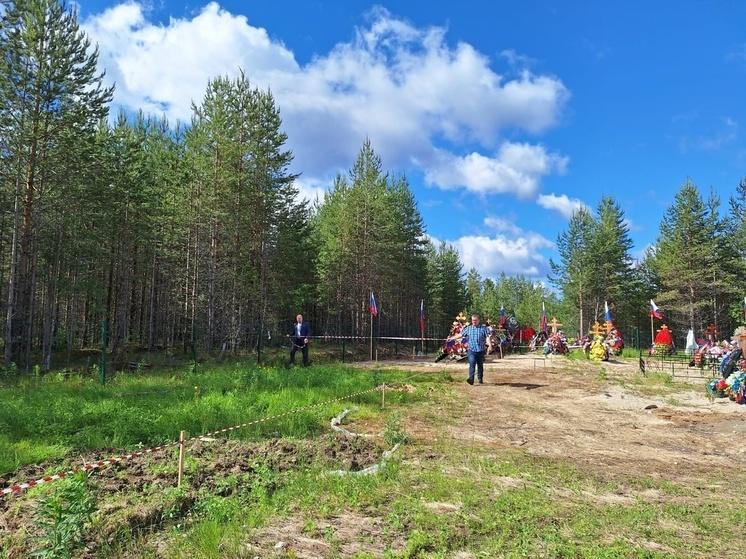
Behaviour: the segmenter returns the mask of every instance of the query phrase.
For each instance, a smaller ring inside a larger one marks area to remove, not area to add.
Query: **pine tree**
[[[593,284],[589,286],[593,294],[594,315],[599,322],[604,322],[604,304],[609,302],[616,311],[616,320],[621,319],[623,307],[625,315],[633,309],[624,307],[625,295],[630,292],[632,259],[630,254],[633,244],[629,234],[629,228],[624,218],[624,213],[618,204],[610,197],[604,197],[598,202],[597,215],[592,232],[590,253],[592,261],[591,267],[594,277]]]
[[[258,340],[265,321],[287,311],[271,303],[275,300],[271,282],[288,269],[288,259],[298,256],[296,248],[305,246],[293,240],[297,231],[307,229],[307,212],[294,201],[298,191],[292,186],[296,176],[288,173],[292,152],[282,149],[288,137],[281,130],[281,120],[272,95],[253,87],[242,72],[238,78],[219,77],[209,82],[201,105],[194,107],[193,127],[187,136],[187,152],[193,171],[190,195],[192,219],[188,265],[184,272],[184,286],[189,295],[185,316],[194,330],[198,325],[203,330],[208,352],[226,343],[234,352],[245,340],[248,331],[253,343]]]
[[[431,304],[431,325],[436,331],[441,333],[449,331],[454,317],[466,309],[467,301],[466,287],[462,264],[457,250],[451,245],[444,242],[437,249],[433,248],[429,251],[428,264],[429,287]]]
[[[676,195],[674,204],[668,208],[660,225],[660,232],[657,239],[655,255],[651,264],[660,282],[662,291],[656,295],[659,307],[666,309],[669,322],[682,328],[690,328],[700,332],[705,323],[715,321],[719,303],[728,289],[729,278],[719,274],[718,264],[723,260],[720,237],[722,229],[717,210],[719,202],[713,195],[705,202],[694,184],[688,179]]]
[[[315,236],[319,250],[317,264],[320,291],[319,298],[324,309],[326,330],[343,333],[364,332],[370,326],[368,304],[371,290],[375,293],[379,306],[379,320],[382,328],[390,331],[413,334],[419,330],[417,315],[426,284],[425,233],[421,218],[405,177],[393,177],[383,172],[380,158],[366,139],[348,176],[337,175],[331,190],[317,209]]]
[[[13,246],[8,284],[5,357],[7,363],[28,364],[34,309],[34,281],[43,272],[37,269],[38,233],[45,227],[44,202],[47,191],[58,187],[61,181],[76,182],[68,171],[61,177],[58,172],[67,161],[66,171],[75,168],[68,163],[79,155],[98,122],[106,115],[112,91],[102,86],[103,74],[97,74],[96,66],[98,54],[78,26],[76,13],[57,0],[18,0],[3,2],[0,20],[0,84],[0,123],[8,150],[3,154],[11,164],[8,183],[13,187]]]
[[[593,266],[593,238],[595,223],[589,211],[585,208],[581,208],[573,214],[568,226],[568,230],[558,235],[557,245],[560,258],[559,262],[549,261],[553,275],[548,280],[562,292],[564,300],[573,305],[577,318],[577,323],[566,324],[568,328],[577,327],[581,332],[585,331],[585,325],[586,317],[592,316],[589,304],[598,277]]]

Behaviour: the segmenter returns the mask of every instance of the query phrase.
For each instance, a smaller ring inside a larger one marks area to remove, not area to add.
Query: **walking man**
[[[492,343],[490,337],[488,328],[480,323],[480,316],[474,313],[471,317],[471,324],[465,327],[457,334],[447,339],[466,338],[468,345],[468,349],[467,356],[469,364],[469,375],[467,381],[470,385],[474,385],[475,368],[479,384],[483,384],[483,376],[485,352],[485,345],[488,353],[492,351]]]
[[[291,366],[295,364],[295,356],[297,349],[301,349],[304,367],[309,365],[309,350],[308,345],[311,332],[309,324],[304,320],[302,315],[298,314],[296,318],[296,322],[293,326],[290,336],[291,340],[290,363]]]

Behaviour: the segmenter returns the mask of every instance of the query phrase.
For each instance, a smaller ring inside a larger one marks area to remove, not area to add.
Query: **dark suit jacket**
[[[293,337],[304,339],[310,337],[311,333],[310,326],[305,320],[301,324],[300,332],[300,336],[298,336],[297,331],[297,322],[293,324],[290,334]]]

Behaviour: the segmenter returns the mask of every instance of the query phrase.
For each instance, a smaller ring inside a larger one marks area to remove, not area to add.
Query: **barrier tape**
[[[172,446],[180,444],[179,441],[174,443],[169,443],[144,450],[121,456],[84,465],[83,467],[74,469],[69,471],[44,477],[37,480],[22,483],[2,489],[2,495],[4,496],[8,494],[24,490],[35,486],[65,478],[65,477],[76,474],[83,471],[89,471],[113,464]]]
[[[364,394],[374,392],[382,389],[383,385],[374,388],[299,408],[273,416],[206,433],[180,441],[168,443],[117,457],[88,464],[76,469],[7,487],[1,490],[0,495],[4,496],[43,484],[52,482],[82,472],[90,471],[157,451],[183,444],[200,438],[233,431],[242,428],[280,418]]]
[[[314,336],[306,336],[303,338],[316,339],[328,341],[341,340],[362,340],[366,342],[370,340],[370,336],[347,336],[325,335],[318,335]],[[448,338],[414,337],[389,337],[381,336],[379,337],[374,337],[374,340],[396,340],[417,342],[422,340],[429,341],[444,341]],[[286,335],[285,338],[295,338],[295,335]]]

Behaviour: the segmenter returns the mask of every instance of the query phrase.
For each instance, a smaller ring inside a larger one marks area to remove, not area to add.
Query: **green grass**
[[[306,369],[247,365],[238,363],[194,375],[189,369],[182,372],[154,372],[143,375],[118,374],[104,386],[99,379],[50,375],[41,380],[30,378],[0,392],[0,475],[14,471],[20,466],[59,459],[68,453],[104,449],[131,451],[176,441],[182,429],[193,436],[278,415],[290,410],[309,407],[304,411],[271,421],[257,423],[221,436],[256,439],[276,432],[289,437],[312,437],[325,429],[329,409],[341,411],[350,402],[342,401],[319,408],[316,404],[374,388],[377,382],[395,382],[407,375],[390,371],[375,374],[350,367],[316,366]],[[380,390],[352,398],[351,403],[375,404],[381,401]],[[406,398],[406,393],[387,394],[387,400]]]
[[[464,415],[464,403],[453,394],[451,375],[444,372],[414,375],[391,369],[364,370],[341,366],[314,366],[308,369],[232,364],[195,374],[190,371],[116,376],[104,387],[95,379],[60,377],[30,378],[0,392],[0,472],[11,472],[23,465],[58,460],[72,453],[129,450],[177,440],[181,428],[194,435],[324,403],[295,414],[225,434],[237,444],[261,444],[269,439],[305,441],[331,455],[339,439],[329,433],[328,419],[354,406],[353,419],[380,426],[381,444],[405,443],[403,448],[373,476],[329,476],[329,463],[316,454],[298,454],[292,467],[280,469],[272,452],[259,452],[252,458],[250,470],[233,471],[229,462],[211,484],[200,484],[201,466],[197,455],[188,455],[185,466],[186,486],[180,488],[160,486],[158,475],[174,477],[175,461],[141,466],[154,478],[141,488],[99,493],[98,511],[86,533],[91,554],[106,559],[127,557],[210,558],[266,556],[246,549],[250,542],[262,537],[282,539],[284,526],[296,526],[300,534],[324,544],[324,556],[333,559],[450,559],[454,557],[493,558],[663,559],[739,556],[741,545],[736,535],[746,522],[746,513],[716,472],[698,479],[664,480],[630,472],[614,476],[568,458],[545,458],[517,449],[482,447],[447,437],[429,440],[413,437],[406,431],[409,417],[443,426],[476,420]],[[673,402],[677,391],[667,375],[636,376],[626,381],[633,388],[668,394]],[[415,385],[414,391],[388,390],[383,410],[380,391],[332,402],[349,394],[370,389],[383,382]],[[27,497],[50,499],[67,484],[67,480],[35,488]],[[0,542],[0,558],[10,557],[21,544],[10,537]],[[726,485],[738,488],[746,476],[740,471],[730,471]],[[272,557],[293,559],[292,546],[278,548]],[[343,546],[354,533],[360,547],[352,553]],[[93,476],[87,482],[92,493],[101,481]],[[589,382],[607,382],[604,373]]]

